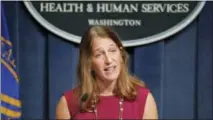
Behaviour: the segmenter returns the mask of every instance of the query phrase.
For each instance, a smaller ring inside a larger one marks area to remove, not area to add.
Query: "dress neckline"
[[[115,95],[109,95],[105,96],[101,95],[100,97],[99,95],[100,99],[105,99],[103,100],[107,99],[111,99],[116,98],[118,97]]]

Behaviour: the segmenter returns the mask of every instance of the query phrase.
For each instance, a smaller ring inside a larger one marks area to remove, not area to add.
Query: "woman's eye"
[[[111,52],[116,52],[116,49],[112,49],[112,50],[109,51]]]
[[[96,52],[95,57],[99,57],[103,54],[105,53],[99,52],[101,53],[97,53]]]
[[[95,57],[100,57],[102,55],[100,54],[96,54]]]

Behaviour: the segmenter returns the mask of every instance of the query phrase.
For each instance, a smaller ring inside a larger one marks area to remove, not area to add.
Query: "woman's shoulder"
[[[150,92],[149,88],[141,86],[137,86],[138,91],[142,93],[145,93]]]
[[[73,89],[69,89],[64,92],[63,95],[66,99],[73,99],[77,97],[78,91],[77,93],[77,88],[71,88]]]
[[[64,92],[63,94],[66,98],[68,96],[72,96],[74,92],[74,89],[69,89],[65,91]]]
[[[63,95],[65,99],[70,112],[70,114],[72,114],[74,110],[75,111],[77,109],[78,103],[78,97],[76,96],[78,96],[75,88],[71,89],[69,89],[64,92]]]
[[[150,92],[149,88],[140,86],[137,86],[138,96],[139,99],[146,99],[148,95]]]

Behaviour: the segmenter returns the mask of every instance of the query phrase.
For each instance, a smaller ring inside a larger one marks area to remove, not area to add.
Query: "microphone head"
[[[88,98],[88,94],[86,93],[84,93],[81,99],[82,102],[85,102]]]

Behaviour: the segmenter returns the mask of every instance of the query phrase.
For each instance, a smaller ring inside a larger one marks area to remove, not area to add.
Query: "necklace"
[[[119,120],[123,120],[123,100],[124,102],[123,98],[120,98],[119,103]],[[98,118],[98,113],[97,109],[94,104],[92,105],[93,111],[95,114],[95,119],[97,120]]]

